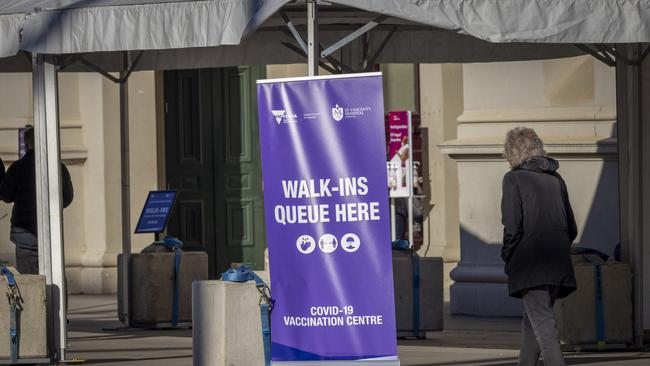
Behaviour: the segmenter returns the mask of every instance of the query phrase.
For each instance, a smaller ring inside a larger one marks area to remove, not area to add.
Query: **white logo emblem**
[[[336,105],[335,107],[331,109],[332,111],[332,116],[335,121],[337,121],[337,122],[342,120],[344,116],[344,109],[337,104]]]
[[[330,234],[324,234],[320,239],[318,244],[321,251],[328,254],[333,252],[337,249],[338,245],[338,241],[334,235]]]
[[[312,253],[315,249],[316,248],[316,244],[314,238],[309,235],[302,235],[297,239],[296,244],[298,250],[303,254],[308,254]]]
[[[272,113],[275,118],[276,122],[279,124],[281,123],[283,118],[285,114],[285,110],[272,110]]]

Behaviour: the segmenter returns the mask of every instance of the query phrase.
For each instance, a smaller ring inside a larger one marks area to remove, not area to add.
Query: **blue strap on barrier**
[[[174,279],[175,279],[173,296],[172,311],[172,327],[177,327],[179,316],[179,306],[180,298],[179,300],[180,284],[180,275],[182,252],[181,248],[175,248],[175,266]]]
[[[271,339],[270,314],[272,310],[273,304],[267,284],[254,272],[247,266],[243,265],[235,268],[232,268],[222,274],[221,281],[238,282],[243,283],[251,280],[255,281],[256,286],[261,295],[259,304],[260,308],[261,323],[262,329],[262,336],[264,351],[265,366],[269,366],[271,359]]]
[[[10,357],[11,363],[16,363],[18,359],[18,338],[17,315],[17,310],[15,306],[11,306],[10,313],[10,329],[9,333],[10,337]]]
[[[395,250],[403,250],[405,251],[410,250],[410,245],[408,241],[408,240],[401,239],[399,240],[393,241],[391,244],[392,249]]]
[[[260,310],[262,330],[262,337],[264,348],[264,353],[265,365],[268,366],[270,365],[271,355],[271,341],[270,318],[270,304],[260,303]]]
[[[10,362],[13,364],[18,362],[18,334],[17,311],[22,310],[22,299],[16,282],[13,273],[6,267],[2,264],[0,271],[1,275],[5,276],[7,280],[8,290],[7,296],[10,307],[10,325],[9,329],[10,349]]]
[[[174,266],[174,283],[172,309],[172,327],[177,327],[178,323],[179,315],[179,299],[180,277],[180,272],[182,253],[181,249],[183,245],[182,241],[178,239],[168,235],[161,241],[156,242],[156,244],[164,246],[171,249],[175,251]]]
[[[412,306],[413,316],[413,336],[419,339],[420,327],[420,264],[419,257],[414,251],[411,256],[412,266],[413,290]]]
[[[0,270],[1,274],[7,278],[8,286],[12,287],[15,286],[16,286],[15,278],[13,274],[6,266],[2,265],[1,269]]]
[[[597,336],[597,347],[600,349],[604,348],[606,344],[605,339],[604,311],[603,299],[602,284],[602,270],[600,264],[594,263],[595,275],[595,305]]]

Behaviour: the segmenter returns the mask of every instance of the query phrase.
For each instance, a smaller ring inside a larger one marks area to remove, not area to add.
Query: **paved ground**
[[[145,365],[184,366],[192,365],[192,353],[191,330],[156,330],[118,331],[114,329],[120,325],[116,318],[116,299],[112,296],[94,296],[85,295],[70,297],[69,355],[86,359],[86,364],[109,365]],[[444,365],[469,366],[487,365],[500,366],[515,366],[519,336],[519,319],[487,319],[467,317],[453,317],[447,316],[445,320],[446,331],[434,333],[432,339],[422,340],[399,340],[399,352],[402,366],[421,366]],[[611,353],[567,354],[568,365],[611,366],[633,366],[650,365],[650,352],[631,352],[629,353]]]

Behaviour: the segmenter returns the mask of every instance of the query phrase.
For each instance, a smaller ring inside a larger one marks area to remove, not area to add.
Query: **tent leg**
[[[650,329],[648,295],[643,292],[649,276],[644,267],[648,253],[644,253],[644,245],[650,238],[649,214],[650,210],[650,186],[646,182],[650,181],[650,159],[650,147],[646,142],[650,136],[650,129],[646,128],[650,113],[642,98],[650,88],[643,74],[647,68],[642,65],[631,65],[621,62],[616,64],[617,94],[617,114],[619,170],[620,240],[623,260],[631,265],[633,273],[634,345],[640,348],[643,344],[644,329]],[[619,46],[624,54],[632,59],[638,57],[641,46],[634,44]]]
[[[319,74],[318,66],[319,68],[320,53],[318,44],[318,6],[316,0],[310,0],[307,4],[308,45],[307,46],[308,50],[307,54],[308,58],[308,68],[309,76],[315,76]]]
[[[33,54],[33,90],[35,141],[36,191],[39,255],[39,273],[45,276],[47,288],[48,336],[51,358],[55,361],[64,360],[67,337],[65,290],[65,270],[63,242],[60,149],[58,106],[57,70],[51,57]]]
[[[129,161],[130,157],[129,144],[129,126],[128,103],[128,80],[127,76],[129,63],[128,52],[124,54],[124,71],[120,75],[121,80],[119,87],[120,115],[121,187],[122,225],[122,261],[121,265],[122,305],[122,314],[119,315],[125,327],[130,327],[130,267],[131,243],[130,208],[130,166]]]

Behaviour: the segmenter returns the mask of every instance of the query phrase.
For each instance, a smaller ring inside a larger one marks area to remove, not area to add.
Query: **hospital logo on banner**
[[[342,107],[337,104],[331,108],[331,114],[333,119],[338,122],[342,121],[344,119],[352,119],[362,117],[367,113],[371,112],[372,108],[369,106],[347,107]]]
[[[337,104],[336,105],[335,107],[331,109],[332,111],[332,116],[335,121],[341,121],[344,117],[344,109]]]

